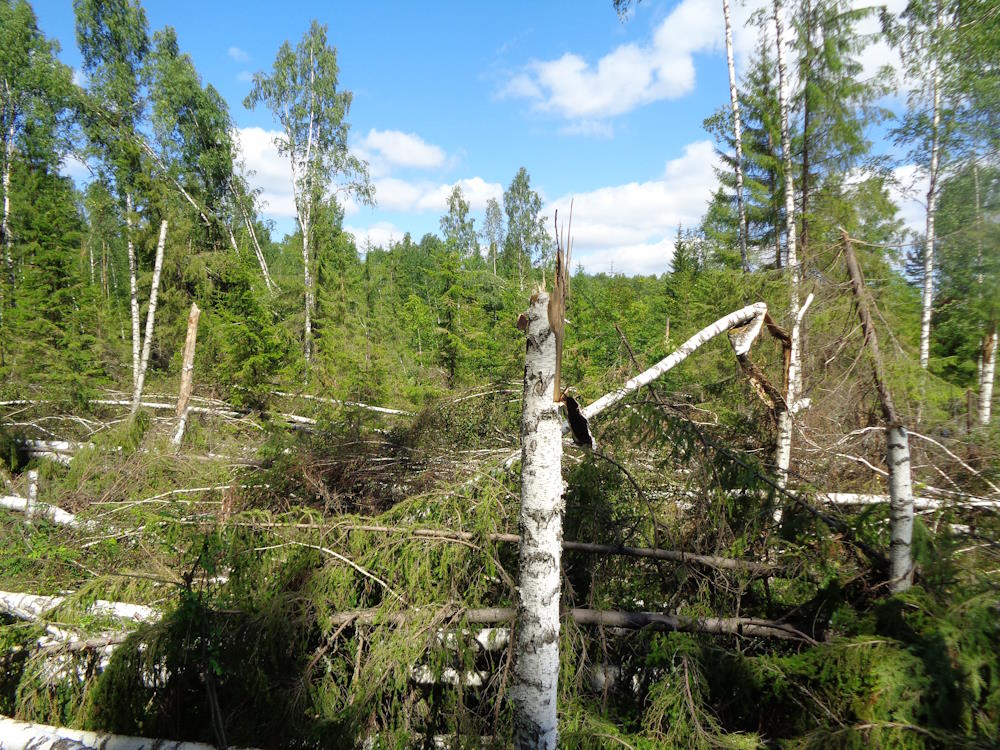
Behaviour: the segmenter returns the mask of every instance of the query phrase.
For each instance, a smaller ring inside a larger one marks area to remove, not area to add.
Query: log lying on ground
[[[0,496],[0,508],[24,513],[35,516],[46,518],[56,524],[77,528],[82,525],[75,515],[50,504],[34,501],[14,495]]]
[[[0,591],[0,611],[22,620],[35,621],[43,619],[44,615],[62,604],[66,601],[66,597]],[[161,618],[161,613],[154,608],[144,605],[102,600],[95,600],[86,607],[86,613],[97,616],[106,616],[143,623],[153,622]]]
[[[153,750],[215,750],[215,746],[202,743],[143,738],[72,729],[24,722],[0,716],[0,747],[4,750]]]
[[[974,508],[978,508],[995,510],[1000,509],[1000,501],[989,500],[975,497],[965,497],[954,500],[941,500],[923,497],[914,497],[913,502],[914,509],[920,511],[931,511],[944,509],[955,510]],[[821,493],[816,497],[825,502],[837,505],[868,505],[887,504],[891,502],[891,496],[882,494],[852,493]]]
[[[798,641],[814,644],[815,640],[790,625],[776,621],[753,618],[740,618],[693,617],[657,612],[635,612],[575,608],[561,611],[562,617],[570,617],[578,624],[632,630],[643,630],[674,631],[752,637],[764,637]],[[329,622],[334,625],[363,625],[386,624],[396,626],[403,625],[415,615],[411,612],[384,613],[377,608],[332,614]],[[514,621],[516,612],[513,608],[474,608],[461,611],[460,615],[467,623],[482,624],[494,624]]]
[[[726,570],[736,570],[761,574],[773,574],[776,570],[774,565],[710,555],[704,555],[675,550],[635,547],[562,540],[563,550],[586,552],[605,555],[655,559],[660,560],[701,565]],[[520,536],[515,534],[497,533],[478,535],[468,532],[419,528],[413,529],[397,526],[371,525],[348,526],[347,531],[357,531],[373,533],[394,533],[410,535],[414,537],[448,539],[464,541],[473,541],[484,538],[490,541],[519,544],[521,540]]]

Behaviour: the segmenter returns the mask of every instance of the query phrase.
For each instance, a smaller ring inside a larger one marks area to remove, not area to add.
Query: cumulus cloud
[[[531,62],[508,81],[500,95],[530,99],[538,110],[557,114],[570,119],[594,119],[621,115],[649,102],[680,97],[692,91],[695,84],[694,54],[719,49],[723,38],[721,16],[715,0],[682,0],[655,29],[651,39],[644,43],[622,44],[593,63],[570,51],[555,60]]]
[[[233,60],[237,62],[245,62],[249,61],[250,57],[249,53],[242,49],[236,46],[230,46],[227,51],[228,56]]]
[[[434,212],[443,213],[447,208],[447,200],[454,186],[458,185],[473,211],[482,211],[490,198],[502,198],[503,188],[499,183],[489,182],[478,176],[447,182],[424,180],[407,180],[387,174],[373,177],[378,210],[413,213]],[[294,218],[296,214],[288,159],[279,154],[274,142],[281,132],[253,126],[238,129],[242,155],[247,167],[255,173],[250,179],[251,184],[261,190],[261,198],[266,203],[265,213],[274,218]],[[433,145],[422,151],[419,144],[427,145],[419,137],[394,131],[371,131],[377,134],[374,139],[366,138],[366,145],[375,147],[392,158],[411,165],[428,164],[436,158]],[[348,216],[357,214],[361,208],[352,200],[343,200],[345,212]],[[406,138],[383,137],[386,133],[402,135]],[[416,150],[408,150],[407,143],[417,146]]]
[[[579,261],[590,272],[659,273],[668,270],[673,251],[673,239],[679,224],[688,227],[696,225],[703,215],[716,182],[713,167],[718,159],[710,141],[698,141],[688,145],[681,156],[667,162],[662,178],[639,183],[635,182],[602,188],[587,193],[562,196],[545,207],[550,217],[556,208],[566,217],[573,199],[574,261]]]
[[[354,146],[357,154],[382,171],[396,167],[425,169],[439,167],[445,163],[446,155],[443,149],[427,142],[415,134],[394,130],[372,130]]]
[[[369,247],[376,247],[387,248],[394,242],[402,239],[405,233],[389,221],[378,221],[367,227],[358,227],[346,224],[343,229],[355,237],[356,247],[363,252]]]
[[[238,129],[238,135],[242,156],[248,169],[255,173],[248,178],[251,185],[262,190],[261,199],[265,203],[264,212],[273,218],[294,218],[296,214],[291,182],[291,173],[287,158],[279,154],[274,142],[280,131],[251,126]]]

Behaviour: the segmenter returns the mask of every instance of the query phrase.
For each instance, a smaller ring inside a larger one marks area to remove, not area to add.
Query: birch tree
[[[895,407],[894,402],[886,381],[884,365],[868,303],[868,294],[851,240],[844,231],[843,236],[847,266],[865,342],[871,354],[873,374],[886,426],[886,438],[887,448],[886,461],[889,471],[890,515],[890,591],[897,594],[911,588],[913,581],[912,539],[914,520],[914,503],[908,434]]]
[[[790,464],[793,423],[793,415],[798,409],[798,401],[801,388],[801,332],[800,295],[801,269],[797,257],[793,171],[789,117],[789,87],[784,40],[784,24],[781,0],[774,0],[772,15],[775,27],[779,93],[781,138],[784,181],[786,246],[787,265],[791,274],[789,316],[792,321],[790,348],[784,393],[785,408],[780,408],[778,416],[778,442],[776,454],[776,465],[778,481],[781,486],[785,485]]]
[[[489,258],[492,265],[493,275],[497,276],[497,255],[505,240],[505,234],[502,209],[496,198],[490,198],[487,203],[482,233],[482,239],[489,249]]]
[[[89,94],[93,98],[94,110],[103,114],[88,113],[84,121],[90,142],[102,158],[124,208],[126,243],[130,276],[130,295],[133,389],[138,382],[141,352],[141,337],[138,299],[137,264],[134,235],[136,199],[143,177],[142,155],[136,134],[145,112],[141,81],[142,68],[149,48],[148,27],[144,10],[135,0],[75,0],[76,35],[89,83]]]
[[[162,220],[157,245],[146,320],[144,341],[134,386],[131,410],[131,414],[135,415],[139,408],[151,351],[151,346],[155,322],[155,318],[168,224],[167,220]]]
[[[374,204],[374,189],[369,179],[367,163],[350,153],[347,142],[349,127],[347,118],[352,100],[351,92],[338,89],[338,68],[336,52],[327,42],[327,27],[314,21],[294,50],[287,41],[279,49],[270,73],[259,72],[254,75],[253,87],[243,104],[253,110],[259,103],[267,106],[280,123],[283,131],[274,141],[279,151],[289,159],[297,217],[302,239],[304,294],[304,320],[303,349],[307,367],[312,361],[312,321],[315,305],[315,288],[313,268],[313,252],[310,247],[313,212],[317,200],[322,200],[333,184],[336,193],[355,198],[366,204]]]
[[[725,38],[732,112],[733,137],[735,146],[735,185],[738,214],[738,237],[743,271],[749,271],[747,248],[747,223],[744,199],[743,174],[743,150],[739,100],[734,62],[731,20],[728,0],[723,0],[723,11],[725,27]]]
[[[521,428],[522,450],[522,481],[519,529],[522,539],[519,555],[517,627],[512,698],[514,702],[514,743],[517,748],[555,748],[557,744],[557,697],[559,653],[563,488],[561,471],[562,435],[558,404],[553,393],[556,371],[556,338],[548,317],[549,295],[541,291],[532,297],[530,306],[519,322],[527,335]]]
[[[929,362],[931,325],[934,308],[936,225],[943,150],[953,128],[943,120],[945,105],[946,46],[944,36],[944,10],[941,0],[911,0],[903,14],[904,24],[897,32],[900,51],[909,79],[916,83],[910,94],[910,109],[894,132],[897,142],[911,145],[911,158],[925,170],[928,182],[926,197],[925,228],[922,263],[923,267],[919,364],[926,370]]]

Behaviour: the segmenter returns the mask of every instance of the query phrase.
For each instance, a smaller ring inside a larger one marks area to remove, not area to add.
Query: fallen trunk
[[[5,750],[149,750],[154,747],[158,750],[215,750],[215,746],[197,742],[188,742],[136,737],[72,729],[18,721],[10,718],[0,716],[0,746]]]

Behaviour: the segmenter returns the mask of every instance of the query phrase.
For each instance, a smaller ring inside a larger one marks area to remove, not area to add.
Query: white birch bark
[[[789,314],[793,322],[792,344],[785,387],[787,410],[783,410],[779,415],[776,467],[779,484],[783,487],[787,480],[787,473],[790,463],[792,436],[792,414],[795,410],[797,395],[801,390],[800,312],[799,291],[801,269],[797,259],[794,188],[789,119],[789,87],[787,75],[781,0],[773,0],[773,19],[775,23],[782,147],[782,156],[784,176],[787,265],[791,273]]]
[[[922,299],[920,354],[920,363],[922,368],[926,369],[929,361],[930,330],[933,307],[933,286],[935,222],[940,143],[939,142],[941,91],[941,79],[940,64],[935,60],[933,72],[932,137],[927,200],[924,265],[924,279]],[[935,36],[941,27],[941,8],[938,2],[935,24]]]
[[[548,294],[541,292],[534,297],[527,313],[527,337],[521,430],[522,450],[522,482],[519,527],[522,540],[519,553],[518,601],[515,646],[514,684],[511,693],[514,704],[514,745],[518,748],[555,748],[557,744],[557,684],[559,668],[559,653],[563,486],[561,471],[562,442],[559,410],[553,394],[556,364],[556,338],[547,318]]]
[[[140,407],[142,391],[148,364],[154,327],[159,285],[163,259],[165,242],[168,224],[167,220],[162,220],[154,265],[153,275],[141,357],[133,394],[131,414],[135,414]]]
[[[10,200],[11,184],[11,166],[13,158],[14,134],[15,136],[13,112],[10,112],[11,118],[6,140],[5,147],[2,182],[4,199],[3,206],[2,224],[0,228],[2,232],[4,247],[4,258],[8,275],[12,277],[13,269],[12,237],[10,225],[11,204]]]
[[[581,413],[589,420],[634,392],[663,375],[684,360],[705,343],[714,337],[733,328],[750,324],[759,332],[767,312],[766,303],[759,302],[747,306],[721,318],[692,336],[668,356],[650,368],[629,380],[622,387],[603,396],[582,409]]]
[[[24,498],[14,495],[0,496],[0,508],[17,512],[23,512],[28,516],[43,517],[56,524],[72,527],[77,527],[79,523],[75,515],[50,504],[31,501],[29,498]]]
[[[998,332],[996,323],[994,323],[992,330],[984,339],[983,350],[983,363],[980,381],[978,412],[978,420],[981,425],[985,426],[989,424],[991,417],[991,407],[996,369],[996,362],[998,343]]]
[[[735,167],[736,188],[739,228],[739,239],[742,267],[745,272],[749,271],[749,266],[747,252],[747,226],[743,190],[743,169],[741,124],[736,76],[734,62],[732,33],[729,4],[728,0],[723,0],[723,8],[725,27],[725,37],[730,89],[731,104],[733,115],[733,130],[736,156]]]
[[[230,189],[231,193],[247,229],[267,288],[269,292],[273,292],[276,287],[271,276],[264,256],[261,249],[251,217],[242,202],[234,186],[230,183]]]
[[[159,750],[215,750],[214,746],[202,743],[143,738],[72,729],[19,721],[9,718],[0,716],[0,746],[5,750],[95,750],[99,748],[107,750],[148,750],[153,747]]]
[[[784,392],[785,408],[779,408],[778,419],[778,434],[775,463],[777,483],[782,487],[786,486],[790,465],[794,420],[794,416],[805,404],[799,398],[798,384],[801,383],[800,373],[801,347],[801,323],[813,299],[811,293],[799,310],[792,327],[789,357],[789,365]]]
[[[125,196],[126,206],[126,239],[130,279],[130,303],[132,334],[133,371],[133,389],[137,385],[139,373],[141,342],[137,277],[137,265],[133,237],[132,200],[131,193],[126,192]]]
[[[911,587],[913,582],[912,537],[914,518],[914,501],[912,489],[909,443],[906,428],[899,424],[889,426],[887,433],[887,461],[889,466],[890,520],[891,545],[890,550],[890,591],[896,593],[904,591]]]
[[[842,229],[848,271],[856,301],[857,312],[872,359],[873,373],[886,423],[887,462],[889,473],[890,516],[890,565],[889,588],[892,593],[899,593],[911,587],[913,582],[912,539],[914,507],[908,434],[896,409],[885,378],[884,369],[876,332],[868,308],[866,287],[849,236]]]

